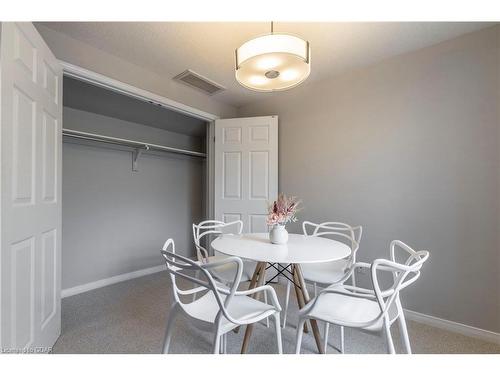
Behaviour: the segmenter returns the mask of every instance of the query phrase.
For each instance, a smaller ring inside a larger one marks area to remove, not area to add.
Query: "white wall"
[[[299,218],[315,221],[337,220],[364,225],[364,234],[359,253],[362,261],[387,256],[391,239],[401,239],[417,249],[427,249],[432,253],[418,283],[403,296],[405,306],[412,310],[493,331],[500,332],[500,271],[499,206],[500,196],[499,111],[499,28],[490,28],[395,58],[318,83],[307,83],[296,89],[266,97],[262,101],[240,108],[239,116],[279,115],[280,190],[303,198],[305,208]]]
[[[193,255],[191,224],[202,219],[204,190],[203,186],[204,160],[169,153],[143,154],[140,159],[137,172],[133,172],[131,150],[110,145],[71,143],[63,144],[62,221],[62,288],[65,289],[126,273],[163,264],[159,249],[168,237],[175,238],[177,250],[182,254]],[[110,134],[115,136],[154,142],[171,146],[198,149],[201,141],[187,136],[65,107],[63,117],[65,128]]]

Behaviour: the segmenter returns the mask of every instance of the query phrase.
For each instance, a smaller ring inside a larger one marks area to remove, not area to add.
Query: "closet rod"
[[[63,129],[63,136],[80,139],[102,142],[112,144],[121,145],[149,150],[170,152],[192,156],[206,158],[206,154],[205,153],[171,147],[125,139],[84,132],[68,129]]]

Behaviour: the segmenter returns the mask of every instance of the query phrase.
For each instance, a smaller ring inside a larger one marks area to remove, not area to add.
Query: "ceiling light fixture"
[[[303,82],[309,76],[310,70],[310,47],[309,42],[293,35],[281,33],[274,33],[274,25],[271,21],[271,33],[267,35],[261,36],[248,41],[241,46],[236,51],[236,79],[243,86],[250,89],[263,92],[268,92],[286,90],[296,86]]]

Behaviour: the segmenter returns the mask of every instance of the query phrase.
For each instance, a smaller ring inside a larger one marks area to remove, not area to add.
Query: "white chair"
[[[229,257],[223,254],[217,253],[210,255],[208,250],[200,243],[204,240],[209,241],[212,235],[220,235],[224,233],[242,234],[243,222],[239,220],[227,223],[215,220],[206,220],[192,226],[194,243],[196,248],[198,261],[202,263],[208,263],[217,262]],[[226,267],[222,267],[214,271],[214,275],[217,280],[227,285],[230,283],[234,275],[234,271],[232,265],[226,265]],[[242,263],[244,264],[241,281],[243,282],[251,280],[256,264],[255,262],[245,261]]]
[[[350,256],[344,259],[337,261],[313,264],[302,264],[301,267],[305,281],[314,284],[316,294],[317,290],[317,286],[324,286],[329,285],[341,279],[350,268],[356,261],[356,256],[362,236],[362,226],[351,226],[347,224],[339,222],[328,222],[317,224],[308,221],[304,221],[302,226],[304,235],[311,236],[318,236],[331,238],[345,243],[351,248],[351,252]],[[352,278],[353,285],[355,285],[355,276],[353,273]],[[309,231],[307,226],[311,227]]]
[[[340,241],[346,244],[350,247],[351,251],[350,255],[344,259],[336,261],[310,264],[300,264],[305,282],[313,284],[314,288],[314,296],[316,296],[318,286],[323,287],[330,285],[342,279],[356,261],[356,255],[362,235],[362,226],[357,226],[353,227],[347,224],[339,222],[326,222],[318,224],[307,221],[304,221],[302,226],[304,235],[309,236],[317,236],[326,237]],[[283,321],[283,328],[285,328],[286,324],[290,290],[291,283],[288,280]],[[329,323],[325,324],[324,345],[326,353],[328,343]],[[343,353],[343,340],[344,332],[341,326],[340,339],[340,346],[339,351]],[[355,285],[355,273],[351,275],[352,284]]]
[[[210,241],[212,235],[231,234],[241,234],[243,229],[243,222],[239,220],[227,223],[216,220],[207,220],[193,225],[193,236],[197,254],[198,261],[202,263],[211,263],[220,261],[229,257],[228,256],[214,251],[214,255],[210,255],[207,249],[201,245],[202,240]],[[213,270],[213,275],[218,281],[230,287],[234,274],[234,270],[232,270],[232,265],[227,265]],[[243,267],[242,271],[241,282],[246,282],[251,280],[257,264],[251,261],[243,260]],[[264,302],[267,303],[267,294],[264,294]],[[266,327],[269,327],[269,319],[266,319]],[[195,293],[192,298],[197,298]]]
[[[296,353],[300,353],[303,327],[306,320],[313,319],[323,321],[343,327],[357,328],[372,333],[385,333],[388,352],[394,355],[395,351],[390,329],[391,325],[398,320],[401,335],[407,353],[412,354],[403,310],[400,299],[400,292],[419,278],[422,265],[429,257],[429,251],[415,251],[401,241],[394,240],[390,246],[390,260],[382,259],[376,259],[371,265],[366,263],[355,263],[348,274],[340,281],[324,289],[299,312],[299,323],[297,330]],[[357,268],[370,268],[373,289],[367,289],[344,284],[347,279],[354,273]],[[380,286],[380,272],[387,272],[392,273],[392,285],[385,289]],[[406,257],[405,262],[397,262],[395,249],[403,250]]]
[[[282,354],[281,330],[279,317],[281,309],[275,291],[271,286],[265,285],[250,290],[238,291],[242,273],[242,260],[236,257],[229,257],[217,262],[202,264],[185,257],[176,254],[174,240],[168,239],[165,243],[161,252],[166,261],[167,269],[171,277],[174,301],[169,313],[163,345],[163,353],[168,353],[175,319],[180,312],[194,325],[202,329],[214,332],[213,354],[226,353],[226,334],[238,326],[251,324],[273,316],[275,325],[278,348],[278,352]],[[226,267],[231,264],[233,271],[233,277],[230,288],[222,286],[215,281],[211,273],[214,269]],[[177,282],[177,277],[183,278],[194,283],[197,287],[190,289],[182,289]],[[272,305],[267,304],[248,296],[262,293],[268,294]],[[186,303],[181,300],[180,296],[191,296],[197,292],[198,297],[192,302]],[[199,278],[191,276],[194,272],[202,276]]]

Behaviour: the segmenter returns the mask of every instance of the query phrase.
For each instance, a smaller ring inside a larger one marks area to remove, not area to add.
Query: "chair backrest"
[[[241,234],[243,229],[243,222],[239,220],[227,223],[222,221],[212,220],[206,220],[192,226],[194,243],[196,247],[198,260],[204,262],[209,257],[209,253],[205,247],[201,245],[201,242],[204,237],[210,235],[218,235],[229,232],[236,234]]]
[[[175,244],[173,239],[168,239],[163,246],[161,253],[166,262],[167,270],[170,276],[172,285],[174,300],[183,308],[186,313],[190,313],[183,307],[187,304],[194,302],[192,297],[189,303],[182,302],[181,296],[195,296],[200,299],[204,295],[203,291],[207,291],[207,293],[213,293],[219,307],[219,314],[223,315],[230,321],[234,323],[237,322],[228,314],[228,307],[240,283],[242,272],[242,260],[236,257],[228,257],[220,261],[206,264],[200,264],[186,257],[176,254],[175,249]],[[234,264],[235,268],[235,275],[231,286],[223,289],[217,285],[210,271],[210,270],[230,263]],[[179,286],[177,277],[187,280],[198,286],[190,289],[184,289]]]
[[[317,224],[309,221],[304,221],[302,225],[304,235],[311,236],[316,236],[329,237],[345,243],[351,248],[351,254],[349,258],[350,265],[356,261],[356,255],[362,235],[362,226],[356,226],[354,227],[342,222],[326,222]]]
[[[393,240],[390,246],[390,254],[391,260],[385,259],[376,259],[371,266],[371,277],[376,298],[382,312],[381,317],[388,316],[389,309],[396,301],[399,295],[402,290],[415,282],[420,276],[420,270],[423,264],[429,257],[429,252],[424,250],[416,251],[406,244],[398,240]],[[386,289],[382,290],[380,276],[382,272],[392,272],[393,280],[392,286]],[[402,254],[405,258],[403,262],[396,260],[396,250],[403,250]]]

